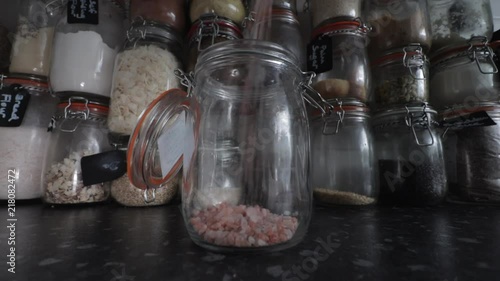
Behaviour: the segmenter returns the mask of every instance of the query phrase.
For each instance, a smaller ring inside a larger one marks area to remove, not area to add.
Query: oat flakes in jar
[[[132,22],[137,21],[145,21],[163,25],[167,25],[175,30],[179,33],[184,33],[186,26],[186,9],[187,5],[185,0],[130,0],[130,18]]]
[[[195,22],[198,19],[205,14],[215,14],[218,16],[229,19],[237,24],[241,24],[246,16],[246,11],[245,6],[242,0],[191,0],[189,4],[189,13],[191,22]]]
[[[106,183],[84,186],[82,177],[81,162],[82,157],[96,154],[105,151],[112,150],[108,143],[106,121],[109,109],[107,104],[81,97],[72,97],[61,101],[58,105],[49,128],[50,134],[50,143],[45,157],[42,180],[43,188],[42,198],[45,203],[52,204],[85,204],[106,201],[109,196],[109,183]]]

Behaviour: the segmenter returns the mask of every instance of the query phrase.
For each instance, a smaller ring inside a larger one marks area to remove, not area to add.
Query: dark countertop
[[[4,225],[0,233],[1,262],[0,280],[37,281],[88,280],[105,281],[184,280],[296,280],[426,280],[447,281],[498,280],[500,276],[500,207],[491,206],[448,205],[430,208],[346,207],[328,208],[316,207],[308,234],[303,242],[295,247],[278,253],[244,254],[217,254],[211,253],[193,244],[187,234],[178,205],[148,208],[127,208],[111,204],[94,206],[54,208],[37,203],[18,203],[16,210],[16,274],[7,273],[7,206],[1,217]]]

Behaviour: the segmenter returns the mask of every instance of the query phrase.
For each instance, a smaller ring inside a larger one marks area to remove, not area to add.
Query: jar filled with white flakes
[[[81,97],[71,97],[60,102],[57,106],[56,112],[49,127],[50,135],[50,144],[46,154],[43,172],[43,201],[50,204],[74,204],[93,203],[105,201],[109,198],[109,183],[104,183],[84,186],[82,177],[81,162],[82,157],[96,154],[105,151],[111,150],[107,137],[106,119],[108,114],[108,105],[89,99]]]

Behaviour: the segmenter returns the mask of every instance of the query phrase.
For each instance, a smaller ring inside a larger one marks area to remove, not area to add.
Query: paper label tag
[[[333,68],[333,62],[332,57],[333,59],[332,48],[332,40],[327,36],[324,40],[319,38],[311,42],[307,47],[307,67],[308,71],[313,71],[317,74],[329,71]]]
[[[18,85],[12,85],[9,87],[5,87],[0,90],[0,127],[18,127],[22,124],[29,102],[30,98],[30,94],[27,90],[23,89]]]
[[[67,6],[67,20],[68,24],[81,24],[79,23],[88,24],[92,24],[96,25],[99,24],[98,0],[69,0]]]
[[[471,127],[489,126],[496,125],[496,124],[488,114],[486,111],[481,111],[459,116],[445,120],[441,121],[440,125],[445,128],[455,129],[459,129]]]
[[[159,154],[162,173],[162,177],[166,177],[183,154],[184,153],[185,143],[186,129],[185,114],[186,113],[182,112],[173,123],[168,130],[159,137],[157,142]]]

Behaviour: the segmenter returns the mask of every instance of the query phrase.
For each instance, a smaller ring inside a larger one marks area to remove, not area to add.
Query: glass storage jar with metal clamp
[[[166,25],[177,31],[179,33],[184,33],[186,26],[186,15],[187,1],[183,0],[130,0],[130,18],[132,22],[138,21],[140,22],[145,21],[161,25]]]
[[[376,162],[374,152],[374,143],[370,121],[369,109],[366,105],[355,100],[328,100],[328,109],[317,110],[310,115],[311,139],[311,182],[313,187],[314,201],[323,204],[358,205],[367,205],[376,203],[378,195],[378,188],[376,180]]]
[[[447,192],[447,184],[441,136],[437,128],[436,116],[437,112],[426,104],[418,103],[381,112],[373,116],[373,123],[375,142],[376,156],[379,171],[378,178],[380,189],[379,203],[393,205],[437,205],[443,201]]]
[[[108,114],[108,105],[95,100],[79,97],[71,97],[63,100],[57,106],[57,110],[49,127],[50,135],[50,144],[45,157],[42,180],[43,188],[42,200],[50,204],[81,204],[101,202],[107,200],[109,196],[109,183],[103,183],[84,187],[81,170],[81,157],[95,154],[105,151],[111,150],[107,137],[106,119]]]

